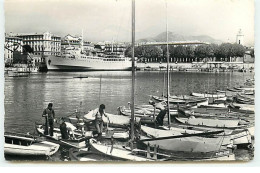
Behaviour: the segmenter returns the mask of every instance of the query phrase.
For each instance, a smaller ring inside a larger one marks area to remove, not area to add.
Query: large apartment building
[[[34,53],[34,55],[54,55],[59,56],[61,53],[61,37],[55,35],[49,32],[45,32],[43,33],[25,34],[17,34],[16,37],[22,38],[24,45],[28,45],[33,49]]]
[[[14,52],[18,52],[18,53],[22,54],[23,50],[23,40],[21,38],[13,36],[10,36],[6,34],[5,37],[4,54],[4,60],[5,64],[12,64],[13,62],[13,60]]]
[[[5,63],[8,64],[8,63],[12,64],[15,50],[17,52],[23,53],[23,46],[28,45],[32,48],[33,52],[33,53],[30,54],[31,61],[34,63],[38,62],[43,62],[44,60],[44,56],[52,55],[59,56],[61,55],[61,37],[53,34],[49,32],[45,32],[43,33],[33,33],[29,34],[29,33],[24,34],[18,33],[10,33],[5,35]]]

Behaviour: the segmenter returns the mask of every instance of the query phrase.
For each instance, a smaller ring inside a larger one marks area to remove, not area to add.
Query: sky
[[[5,0],[5,32],[24,33],[31,33],[49,31],[52,33],[63,37],[68,34],[75,35],[80,35],[83,30],[85,40],[96,42],[99,41],[131,41],[131,0]],[[246,45],[254,45],[254,0],[135,0],[136,35],[136,39],[152,37],[166,31],[166,19],[168,16],[168,30],[177,34],[198,36],[196,35],[207,35],[224,42],[235,42],[238,31],[240,28],[244,34],[244,41]]]

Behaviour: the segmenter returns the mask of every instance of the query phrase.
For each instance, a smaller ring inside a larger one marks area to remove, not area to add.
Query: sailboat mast
[[[130,146],[132,151],[134,147],[133,145],[134,137],[134,108],[135,102],[134,98],[135,88],[135,58],[134,54],[135,42],[135,0],[132,0],[132,84],[131,101],[131,141]]]
[[[165,94],[164,92],[165,90],[165,73],[164,71],[164,75],[163,86],[163,90],[162,95],[164,98]]]
[[[166,2],[166,46],[167,54],[166,52],[167,56],[167,108],[168,106],[167,110],[168,120],[168,124],[169,126],[171,122],[170,115],[170,108],[169,99],[170,95],[169,86],[170,81],[169,76],[169,53],[168,38],[168,15],[167,10],[168,12],[167,7],[167,0]]]

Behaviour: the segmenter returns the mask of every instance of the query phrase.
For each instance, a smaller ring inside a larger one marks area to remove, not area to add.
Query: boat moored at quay
[[[131,70],[131,58],[126,57],[122,55],[118,55],[114,54],[105,55],[104,53],[97,52],[83,51],[83,49],[74,47],[69,47],[64,50],[64,52],[60,55],[62,56],[56,56],[52,55],[45,57],[45,62],[48,70],[53,71],[124,71]]]

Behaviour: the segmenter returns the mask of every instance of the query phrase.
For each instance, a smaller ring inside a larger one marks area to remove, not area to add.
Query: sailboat
[[[226,146],[233,147],[232,143],[229,139],[225,139],[225,137],[220,138],[216,137],[211,138],[207,137],[214,134],[222,133],[221,131],[205,132],[192,134],[184,135],[175,131],[174,133],[170,130],[163,130],[146,127],[142,126],[142,131],[145,131],[149,137],[141,135],[139,142],[143,143],[147,145],[155,146],[159,147],[162,152],[164,151],[171,154],[173,158],[178,159],[190,159],[195,160],[200,159],[198,160],[204,159],[209,160],[213,159],[214,160],[234,160],[234,155],[231,150]],[[173,98],[170,97],[169,88],[169,60],[168,37],[168,19],[166,23],[167,53],[167,95],[166,100],[167,98],[167,103],[168,127],[171,123],[170,108],[170,103]],[[166,4],[166,10],[167,8],[167,2]]]
[[[130,144],[130,148],[119,146],[114,145],[113,142],[109,145],[101,144],[93,139],[90,140],[90,145],[96,150],[108,156],[129,160],[136,161],[146,161],[151,160],[150,153],[150,147],[154,149],[153,157],[156,161],[158,155],[164,157],[164,160],[188,160],[186,159],[199,160],[205,159],[208,160],[234,160],[234,155],[231,150],[226,146],[232,147],[232,141],[224,140],[224,137],[220,138],[208,138],[205,136],[216,134],[223,133],[223,131],[203,132],[202,133],[190,134],[185,135],[181,134],[171,135],[172,131],[153,129],[155,128],[150,128],[149,132],[154,131],[148,136],[140,135],[139,137],[135,135],[135,103],[134,99],[135,77],[135,68],[134,56],[135,36],[134,32],[135,28],[135,22],[134,18],[135,14],[135,0],[132,0],[132,84],[131,115],[131,123]],[[168,22],[167,24],[167,65],[167,114],[168,126],[171,122],[169,98],[169,62],[168,39]],[[143,145],[148,149],[146,150],[135,149],[134,141],[138,144]],[[143,155],[134,151],[142,151]],[[169,154],[167,155],[163,155],[164,152]],[[167,10],[167,3],[166,8]]]
[[[130,139],[129,143],[131,148],[127,148],[120,145],[116,147],[111,141],[111,145],[102,144],[98,142],[94,139],[91,139],[90,142],[91,147],[97,151],[107,156],[109,156],[115,158],[124,160],[139,161],[151,161],[156,160],[158,159],[157,155],[157,151],[153,153],[153,157],[149,157],[151,152],[147,152],[143,150],[134,150],[134,142],[135,140],[134,127],[136,120],[135,116],[134,101],[134,96],[135,76],[135,59],[134,55],[135,39],[135,0],[132,0],[132,88],[131,97],[132,95],[131,104],[131,108],[130,129],[131,127]],[[165,155],[162,157],[166,157]],[[142,153],[142,155],[139,154]],[[123,117],[122,115],[121,118]]]

